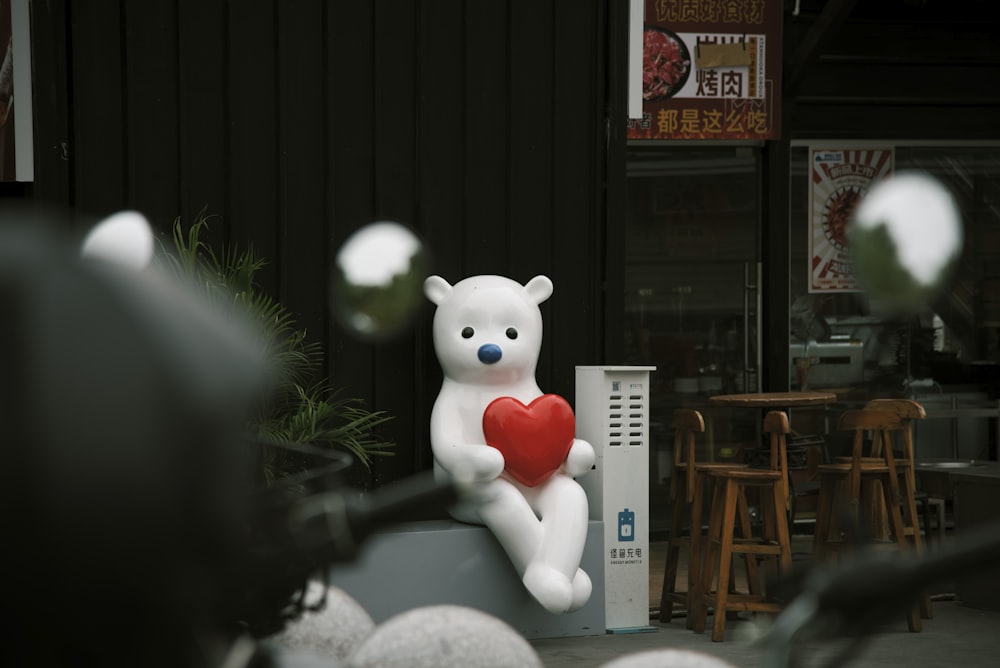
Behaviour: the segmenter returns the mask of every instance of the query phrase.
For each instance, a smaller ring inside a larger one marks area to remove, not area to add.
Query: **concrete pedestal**
[[[603,521],[590,521],[582,566],[594,584],[593,594],[588,604],[578,611],[563,615],[554,615],[546,611],[528,594],[498,541],[486,528],[447,520],[409,523],[375,535],[367,541],[356,563],[335,567],[331,572],[331,584],[342,589],[356,599],[377,624],[398,613],[418,607],[442,604],[465,605],[490,614],[506,622],[528,639],[605,634],[606,629],[604,592]]]

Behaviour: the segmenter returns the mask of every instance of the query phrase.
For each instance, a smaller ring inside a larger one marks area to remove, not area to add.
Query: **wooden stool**
[[[779,612],[784,605],[768,599],[757,565],[757,557],[770,557],[777,561],[782,572],[790,569],[792,561],[788,516],[788,490],[786,436],[789,431],[788,418],[784,412],[771,411],[764,418],[764,432],[769,435],[770,460],[768,469],[749,468],[709,471],[708,475],[714,485],[714,489],[705,554],[705,566],[697,594],[702,600],[694,609],[696,617],[693,627],[696,632],[704,632],[708,607],[714,607],[712,641],[723,641],[727,613],[732,611]],[[749,486],[760,490],[761,536],[753,537],[746,506],[746,490]],[[733,592],[732,568],[733,554],[742,554],[747,572],[747,592]],[[742,526],[742,538],[734,537],[737,518]]]
[[[705,423],[702,415],[696,410],[680,409],[674,411],[672,423],[675,431],[673,468],[671,473],[670,496],[672,507],[670,532],[668,541],[660,605],[660,622],[671,622],[674,604],[683,605],[687,613],[687,627],[692,626],[691,595],[695,588],[691,585],[698,581],[702,557],[701,541],[705,474],[709,471],[745,467],[740,464],[718,462],[698,461],[696,455],[696,434],[705,432]],[[688,552],[688,575],[685,591],[677,591],[677,572],[682,549]],[[684,529],[686,515],[689,523],[689,529],[686,535]]]
[[[892,448],[893,434],[904,431],[908,425],[895,411],[864,409],[847,411],[839,418],[838,429],[853,432],[852,453],[849,459],[817,467],[820,484],[814,539],[814,556],[821,559],[869,543],[876,546],[882,538],[882,531],[871,526],[875,495],[884,505],[884,511],[878,512],[888,514],[889,546],[905,554],[908,548],[903,519],[904,500],[899,485],[900,471]],[[922,628],[919,610],[915,606],[908,611],[907,618],[909,629],[918,633]],[[870,453],[864,453],[865,435],[870,430],[873,434]],[[857,533],[864,531],[870,540],[859,539]],[[866,522],[862,522],[862,508],[866,509],[865,514]],[[835,519],[847,524],[837,527]]]
[[[875,399],[868,402],[865,408],[893,412],[903,421],[903,429],[898,431],[898,450],[902,456],[896,458],[895,463],[897,470],[902,476],[903,485],[901,489],[903,532],[915,553],[919,555],[923,553],[923,540],[917,508],[917,500],[922,497],[916,488],[915,461],[913,442],[913,421],[926,419],[926,413],[922,405],[913,400],[903,399]],[[929,595],[925,594],[921,595],[920,610],[922,619],[930,619],[933,615]],[[922,498],[925,531],[929,533],[930,529],[929,512],[929,501],[925,493]],[[877,445],[873,444],[873,455],[879,455],[880,451]],[[881,447],[894,447],[892,442],[881,444]]]
[[[919,554],[922,550],[922,544],[920,528],[916,507],[917,496],[913,445],[912,422],[926,418],[926,412],[917,401],[902,399],[875,399],[866,404],[866,409],[893,412],[903,421],[903,428],[895,432],[899,436],[897,449],[901,455],[895,458],[896,469],[902,477],[903,511],[904,533]],[[876,432],[871,453],[877,463],[882,463],[881,447],[893,447],[892,441],[885,446],[880,442],[881,432]],[[866,458],[862,458],[862,466],[866,465]]]

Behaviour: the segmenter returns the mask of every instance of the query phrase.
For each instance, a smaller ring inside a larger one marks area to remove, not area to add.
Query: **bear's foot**
[[[533,563],[528,566],[522,579],[524,585],[528,591],[545,609],[554,614],[562,614],[569,611],[574,602],[574,586],[564,574],[549,566],[539,563]]]
[[[591,580],[585,571],[578,569],[572,582],[572,601],[568,612],[573,612],[583,607],[588,601],[592,592],[592,584]]]

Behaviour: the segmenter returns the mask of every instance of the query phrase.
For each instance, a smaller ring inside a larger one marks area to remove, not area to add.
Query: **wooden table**
[[[790,392],[763,392],[709,396],[708,401],[710,405],[721,407],[744,408],[753,408],[760,409],[757,416],[756,434],[760,434],[763,420],[763,412],[771,410],[785,410],[791,427],[791,408],[821,406],[834,403],[837,399],[836,393],[832,392],[808,391],[794,391]],[[802,480],[794,481],[792,476],[788,476],[793,488],[797,484],[802,488],[802,483],[812,476],[812,465],[806,464],[807,471],[802,471]],[[794,501],[789,511],[794,521]],[[790,493],[789,498],[791,502],[795,494],[794,489]],[[803,457],[809,457],[803,450]]]
[[[767,392],[718,395],[707,398],[710,404],[719,406],[736,407],[749,407],[769,409],[776,409],[824,405],[834,403],[837,399],[837,394],[830,392],[806,391],[795,391],[791,392]]]
[[[756,408],[766,410],[786,410],[791,426],[791,418],[790,409],[798,407],[820,406],[834,403],[837,399],[837,395],[832,392],[806,391],[794,391],[790,392],[763,392],[720,395],[708,397],[709,404],[714,406],[744,408]],[[762,415],[758,417],[758,422],[762,421]]]

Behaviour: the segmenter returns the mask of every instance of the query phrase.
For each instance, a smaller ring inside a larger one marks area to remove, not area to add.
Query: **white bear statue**
[[[443,383],[432,410],[430,432],[435,468],[438,474],[474,484],[477,502],[451,510],[457,520],[488,526],[504,548],[528,592],[548,611],[558,615],[579,609],[589,600],[593,584],[580,566],[588,527],[587,494],[573,478],[590,470],[596,458],[591,444],[575,437],[575,420],[570,406],[559,395],[542,393],[534,377],[543,333],[540,305],[554,292],[549,277],[537,275],[524,285],[500,275],[470,276],[453,286],[439,275],[425,279],[424,294],[437,306],[433,322],[433,342],[443,373]]]

